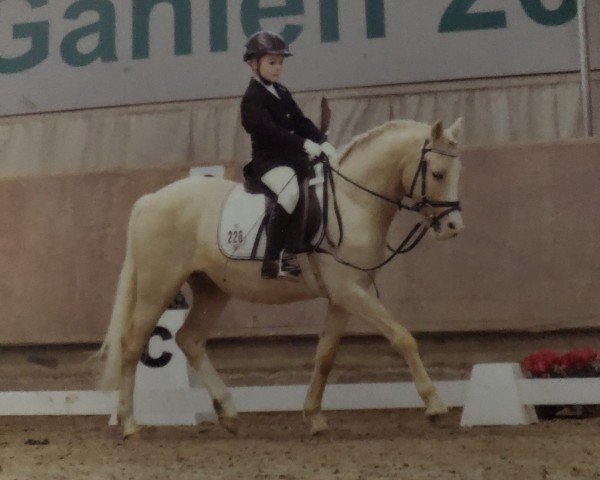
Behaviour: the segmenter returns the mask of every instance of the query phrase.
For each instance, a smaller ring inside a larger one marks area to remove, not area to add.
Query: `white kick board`
[[[47,415],[110,415],[116,407],[117,392],[81,391],[41,391],[37,392],[0,392],[0,416]],[[323,410],[397,409],[402,408],[422,408],[423,404],[412,382],[391,383],[332,384],[326,387],[323,403]],[[564,379],[516,379],[521,405],[600,404],[600,378],[568,378]],[[231,388],[233,399],[239,412],[301,411],[307,388],[305,384],[284,386],[237,387]],[[141,396],[136,395],[136,410],[167,411],[188,410],[191,404],[199,415],[212,415],[212,401],[204,388],[174,390],[145,390]],[[450,407],[464,407],[470,381],[443,381],[435,383],[444,402]],[[509,425],[518,423],[485,423],[491,420],[482,419],[484,423],[462,423],[466,426],[501,424]],[[486,403],[488,413],[490,405]],[[165,424],[159,422],[151,424]]]
[[[47,415],[109,415],[115,410],[118,392],[83,391],[40,391],[38,392],[0,392],[0,416]],[[322,407],[327,410],[418,408],[423,407],[423,403],[419,397],[412,382],[394,383],[334,384],[327,386]],[[237,387],[230,389],[236,408],[241,412],[301,411],[307,388],[305,384],[284,386]],[[192,388],[175,390],[144,390],[143,397],[135,395],[136,411],[142,402],[149,410],[157,411],[162,409],[174,411],[192,404],[198,414],[212,413],[212,401],[204,388]],[[462,406],[467,382],[463,381],[435,382],[441,396],[450,407]]]

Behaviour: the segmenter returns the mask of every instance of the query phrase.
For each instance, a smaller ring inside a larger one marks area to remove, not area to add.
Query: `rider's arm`
[[[300,135],[313,141],[319,144],[327,141],[326,135],[320,131],[312,121],[304,115],[300,108],[290,95],[290,99],[297,125],[297,130]]]

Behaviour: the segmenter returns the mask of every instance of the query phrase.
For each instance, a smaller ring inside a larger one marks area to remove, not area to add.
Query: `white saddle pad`
[[[243,260],[263,259],[266,245],[266,233],[263,227],[254,258],[252,253],[260,227],[264,219],[266,207],[266,197],[262,194],[248,194],[241,183],[234,187],[223,205],[219,225],[218,237],[219,247],[222,253],[229,258]],[[322,189],[323,177],[318,177],[310,181],[310,185],[314,185],[317,190],[317,195],[322,209],[323,201]],[[323,226],[321,226],[314,239],[320,239]]]

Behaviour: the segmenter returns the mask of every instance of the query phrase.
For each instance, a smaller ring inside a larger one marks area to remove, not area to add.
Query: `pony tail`
[[[119,388],[121,373],[121,365],[122,349],[121,338],[125,327],[130,319],[136,296],[136,285],[135,268],[132,249],[133,221],[137,210],[134,206],[129,225],[125,260],[119,277],[113,310],[105,338],[100,348],[93,357],[101,357],[105,358],[104,368],[98,382],[98,387],[102,390],[115,390]]]

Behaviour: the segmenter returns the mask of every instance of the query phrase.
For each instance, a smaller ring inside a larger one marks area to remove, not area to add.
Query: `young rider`
[[[253,75],[241,103],[241,118],[243,126],[250,135],[252,144],[252,161],[244,170],[245,175],[259,180],[272,191],[277,201],[269,216],[266,228],[267,240],[265,255],[261,272],[262,278],[297,277],[301,272],[294,255],[284,251],[285,238],[290,219],[299,199],[299,178],[306,174],[308,162],[323,153],[329,156],[335,155],[335,150],[326,137],[302,112],[287,89],[277,82],[282,74],[284,59],[292,55],[286,42],[277,34],[264,31],[252,35],[246,45],[244,60],[250,65]]]

